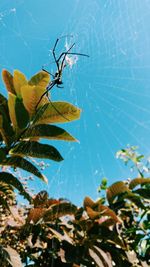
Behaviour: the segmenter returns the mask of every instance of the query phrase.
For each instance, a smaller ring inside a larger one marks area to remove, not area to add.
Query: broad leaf
[[[100,218],[101,214],[99,211],[96,211],[92,209],[92,208],[87,206],[86,209],[88,215],[90,219],[94,220]]]
[[[44,87],[40,86],[39,86],[26,85],[21,87],[21,93],[23,100],[24,105],[26,109],[30,115],[31,117],[35,114],[37,107],[37,105],[42,95],[45,93],[46,89]],[[44,95],[40,102],[38,106],[38,107],[42,106],[47,103],[49,102],[48,98],[45,96]]]
[[[29,122],[29,115],[27,111],[24,106],[22,99],[18,97],[16,97],[15,106],[15,111],[16,115],[17,125],[19,128],[19,129],[23,129],[26,128],[26,127]]]
[[[37,207],[37,208],[30,209],[27,219],[27,224],[29,223],[33,223],[35,224],[42,219],[43,219],[43,217],[46,211],[46,208]]]
[[[37,85],[45,88],[45,90],[50,81],[50,76],[47,72],[43,71],[41,71],[39,72],[32,77],[31,78],[28,83],[30,85]]]
[[[14,70],[13,82],[15,90],[17,96],[21,96],[21,88],[22,86],[27,84],[27,80],[24,74],[17,70]]]
[[[130,182],[129,187],[130,189],[134,189],[136,186],[144,184],[150,184],[150,178],[136,178],[134,179]]]
[[[15,94],[15,90],[13,82],[13,77],[11,73],[4,69],[3,69],[2,73],[2,77],[6,87],[8,91],[9,92]]]
[[[94,261],[97,267],[113,267],[112,260],[110,254],[108,252],[104,252],[103,250],[96,246],[91,247],[93,248],[89,248],[89,254]]]
[[[107,198],[109,202],[112,202],[114,198],[118,195],[122,193],[130,191],[129,190],[127,186],[126,186],[124,182],[120,181],[118,182],[117,182],[113,184],[109,187],[108,187],[106,191],[107,191]]]
[[[57,219],[63,216],[68,215],[74,215],[77,210],[77,207],[74,205],[68,202],[63,202],[65,203],[55,204],[51,206],[50,207],[45,213],[43,217],[44,221],[49,221],[53,220],[52,221]]]
[[[141,199],[142,198],[138,195],[129,191],[130,192],[126,192],[123,196],[124,199],[127,199],[134,203],[136,206],[141,208],[144,209],[145,207],[142,202]]]
[[[92,208],[93,207],[95,206],[95,202],[89,197],[85,197],[84,200],[84,208],[88,207],[87,206]]]
[[[6,145],[10,145],[13,135],[14,134],[9,115],[8,104],[6,97],[5,99],[0,93],[0,130],[3,140],[4,141]]]
[[[3,249],[8,253],[9,257],[8,256],[7,260],[10,264],[12,267],[22,267],[22,264],[20,256],[17,251],[9,246],[8,246],[5,248]]]
[[[121,223],[121,222],[113,210],[106,206],[100,204],[98,207],[98,211],[102,212],[101,213],[101,215],[106,216],[110,216],[108,217],[112,218],[115,223]]]
[[[74,137],[69,134],[68,132],[61,128],[53,125],[48,125],[42,124],[40,125],[36,125],[31,128],[30,128],[26,131],[24,135],[22,135],[22,139],[29,139],[29,140],[33,138],[42,138],[58,140],[71,141],[77,141]]]
[[[6,114],[2,113],[4,114],[0,115],[0,131],[2,138],[6,145],[10,145],[13,139],[14,133],[13,128],[12,128],[10,123],[7,119]]]
[[[0,175],[0,181],[12,186],[17,189],[20,193],[22,195],[27,199],[30,201],[31,199],[30,195],[29,195],[23,187],[20,181],[13,175],[9,173],[5,172],[1,172]]]
[[[17,130],[18,127],[17,122],[15,108],[16,97],[17,98],[15,94],[9,93],[8,94],[8,101],[9,113],[10,117],[14,130]]]
[[[41,144],[37,142],[33,141],[23,141],[13,147],[9,152],[10,154],[19,156],[24,157],[28,157],[26,156],[40,158],[45,158],[50,159],[55,161],[59,161],[63,160],[62,156],[60,154],[57,149],[50,145],[45,144]]]
[[[33,174],[41,179],[45,182],[47,183],[47,180],[45,176],[41,174],[41,173],[32,163],[25,159],[21,157],[17,156],[13,156],[13,157],[6,158],[0,165],[3,166],[10,166],[14,168],[20,168],[29,172]]]
[[[150,188],[140,188],[132,192],[138,194],[142,197],[148,199],[150,199]]]
[[[76,120],[80,118],[80,114],[81,110],[73,105],[67,102],[50,102],[47,106],[46,110],[44,112],[40,118],[38,119],[40,120],[36,120],[36,124],[40,124],[55,123],[62,123],[71,121]]]

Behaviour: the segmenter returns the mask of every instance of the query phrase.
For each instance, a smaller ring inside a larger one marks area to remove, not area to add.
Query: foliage
[[[17,70],[15,70],[13,75],[6,70],[3,70],[2,75],[8,94],[8,100],[4,96],[0,94],[0,165],[7,170],[7,165],[14,169],[19,168],[31,173],[47,183],[47,179],[33,163],[30,159],[31,157],[40,158],[45,158],[59,162],[64,159],[63,158],[57,149],[53,146],[47,144],[39,143],[40,139],[48,139],[68,141],[77,141],[73,136],[63,129],[51,124],[54,123],[72,121],[80,117],[80,109],[67,102],[51,102],[48,97],[49,96],[44,95],[41,100],[41,96],[46,90],[46,88],[50,81],[50,76],[47,72],[41,71],[33,76],[28,82],[24,74]],[[17,189],[24,197],[31,201],[30,195],[26,192],[18,178],[6,171],[0,173],[0,185],[3,185],[3,194],[5,194],[6,188],[13,191],[13,188]],[[4,197],[2,203],[6,202]],[[37,109],[37,103],[39,104]]]
[[[138,154],[135,147],[130,147],[120,150],[117,154],[118,157],[123,159],[126,163],[132,162],[138,173],[136,178],[123,181],[118,181],[109,186],[107,178],[103,178],[99,188],[100,196],[98,200],[94,201],[88,196],[84,198],[82,207],[78,207],[65,199],[51,199],[46,191],[42,191],[33,196],[28,193],[19,179],[12,173],[6,171],[6,167],[20,168],[33,174],[44,181],[48,181],[35,165],[31,162],[30,158],[45,158],[57,161],[61,161],[63,158],[57,149],[50,145],[38,142],[42,138],[69,141],[76,141],[76,139],[63,129],[51,124],[52,123],[71,121],[80,117],[80,110],[74,106],[66,102],[51,102],[45,94],[39,103],[39,101],[49,83],[50,77],[48,73],[42,71],[36,74],[28,82],[23,73],[16,70],[13,75],[4,69],[3,77],[8,93],[8,100],[0,94],[0,164],[2,168],[0,175],[0,266],[5,267],[15,266],[37,267],[41,266],[46,267],[50,266],[57,267],[65,266],[68,267],[111,267],[115,266],[124,267],[148,267],[150,255],[150,212],[149,208],[150,204],[150,177],[145,176],[149,171],[149,160],[145,165],[143,155]],[[15,196],[14,189],[16,189],[31,203],[27,206],[18,204]]]
[[[149,262],[150,248],[149,238],[150,232],[149,216],[150,216],[149,206],[150,202],[150,178],[136,178],[130,181],[119,181],[107,187],[105,197],[100,197],[97,201],[93,201],[90,197],[85,197],[83,206],[79,208],[68,201],[64,199],[51,199],[46,191],[42,191],[33,197],[31,208],[25,208],[20,211],[19,207],[13,206],[10,214],[5,217],[3,223],[3,227],[1,230],[1,244],[4,248],[9,247],[16,250],[23,263],[27,266],[98,266],[103,267],[108,266],[143,266],[147,267]]]

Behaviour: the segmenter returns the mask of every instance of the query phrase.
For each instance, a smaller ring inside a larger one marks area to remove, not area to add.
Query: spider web
[[[110,183],[119,179],[124,179],[129,176],[129,171],[124,167],[122,162],[116,159],[115,154],[119,149],[124,148],[128,144],[139,146],[141,152],[146,155],[150,154],[149,142],[150,130],[150,110],[149,106],[150,96],[150,2],[146,0],[87,0],[85,4],[83,0],[66,1],[63,5],[61,0],[56,0],[53,4],[48,1],[25,1],[3,1],[0,5],[0,32],[1,36],[0,49],[0,67],[12,71],[16,68],[25,73],[28,78],[41,69],[42,65],[49,63],[53,60],[50,50],[53,46],[57,37],[68,34],[73,34],[74,38],[66,41],[77,43],[74,51],[89,54],[90,58],[79,57],[76,65],[65,70],[63,76],[64,90],[54,88],[51,94],[53,100],[67,100],[83,109],[81,120],[61,126],[80,140],[80,144],[51,142],[61,153],[65,160],[58,164],[52,162],[45,172],[49,180],[48,190],[51,196],[58,197],[66,197],[77,203],[86,195],[97,197],[96,191],[102,177],[108,177]],[[46,187],[36,179],[34,187],[38,191]],[[61,40],[57,50],[59,55],[65,44],[65,40]],[[53,64],[47,65],[48,70],[55,71]]]

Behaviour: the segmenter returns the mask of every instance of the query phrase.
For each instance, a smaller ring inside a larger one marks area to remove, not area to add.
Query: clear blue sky
[[[66,34],[73,34],[77,52],[90,54],[90,59],[80,57],[74,68],[65,70],[64,75],[64,89],[53,88],[51,97],[55,100],[67,100],[83,109],[81,120],[61,126],[77,137],[80,143],[52,142],[62,154],[65,160],[61,163],[49,162],[51,166],[44,171],[49,180],[48,190],[51,196],[58,197],[64,196],[79,204],[85,194],[94,198],[98,196],[96,191],[102,177],[107,176],[110,182],[129,177],[129,172],[120,161],[115,158],[115,152],[129,144],[139,146],[142,153],[150,155],[150,56],[150,1],[142,0],[53,0],[0,0],[0,72],[4,67],[11,71],[18,69],[25,73],[28,78],[40,70],[43,64],[51,63],[52,59],[50,52],[57,37]],[[46,188],[37,178],[33,186],[37,191]],[[58,50],[58,55],[64,44],[63,39]],[[46,68],[50,70],[55,66],[48,64]],[[1,92],[4,92],[4,87],[1,81]]]

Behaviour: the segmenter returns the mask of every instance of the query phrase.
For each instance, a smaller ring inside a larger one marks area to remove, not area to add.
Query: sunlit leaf
[[[89,248],[89,254],[94,261],[97,267],[113,267],[112,262],[112,260],[110,254],[111,253],[105,252],[103,250],[96,246],[91,247],[93,248]]]
[[[46,208],[37,207],[37,208],[30,209],[27,219],[27,223],[31,222],[36,223],[43,218],[44,215],[46,211]]]
[[[144,184],[150,184],[150,178],[136,178],[132,180],[131,181],[129,185],[129,188],[132,189],[134,189],[136,186]]]
[[[15,109],[15,107],[16,97],[17,99],[16,95],[15,95],[11,93],[9,93],[8,96],[8,101],[9,113],[12,124],[14,129],[16,130],[18,128],[16,116]]]
[[[43,175],[42,174],[32,163],[25,159],[21,157],[17,156],[13,156],[13,157],[6,158],[0,165],[3,166],[10,166],[14,168],[20,168],[29,172],[33,174],[41,179],[45,182],[47,182],[47,180],[45,176]]]
[[[84,200],[84,205],[85,209],[87,206],[92,208],[93,206],[94,208],[95,202],[89,197],[85,197]]]
[[[31,78],[28,83],[30,85],[37,85],[45,88],[45,90],[50,81],[50,76],[47,72],[43,71],[41,71],[39,72],[32,77]]]
[[[13,78],[12,74],[8,71],[4,69],[3,69],[2,73],[2,77],[6,87],[8,91],[9,92],[15,94],[15,90],[13,82]]]
[[[56,161],[60,161],[64,159],[62,157],[56,148],[50,145],[45,144],[41,144],[37,142],[27,141],[23,141],[13,147],[9,152],[11,154],[23,157],[26,156],[27,158],[27,156],[39,158],[45,158],[50,159]]]
[[[26,127],[29,122],[29,115],[27,110],[25,109],[22,99],[18,97],[16,97],[15,106],[15,110],[17,125],[20,128],[18,129],[22,129],[26,128]]]
[[[36,120],[36,124],[40,124],[55,123],[62,123],[71,121],[76,120],[80,118],[80,114],[81,110],[77,107],[67,102],[52,102],[48,104],[46,109],[43,114],[39,119],[40,120]]]
[[[30,140],[32,138],[42,138],[58,140],[71,141],[77,141],[74,137],[69,134],[68,132],[61,128],[53,125],[48,125],[43,124],[39,125],[36,125],[31,128],[31,127],[28,129],[22,137],[22,139],[28,139]]]
[[[43,88],[45,87],[39,86],[26,85],[21,87],[21,93],[23,100],[24,105],[26,109],[30,115],[31,116],[33,116],[34,115],[36,111],[37,105],[41,97],[45,91],[47,89]],[[38,106],[38,107],[42,106],[47,103],[49,102],[48,98],[45,96],[44,95],[40,102]]]
[[[89,217],[89,218],[94,220],[100,218],[101,214],[99,211],[95,211],[90,207],[87,206],[86,209],[87,213]]]
[[[73,244],[73,240],[69,237],[70,236],[66,234],[64,230],[63,233],[64,234],[61,234],[57,231],[53,229],[50,227],[49,228],[50,232],[52,232],[54,237],[55,237],[61,242],[65,240],[69,243],[72,244]]]
[[[119,223],[121,223],[120,219],[119,219],[113,210],[108,207],[103,205],[99,205],[98,207],[98,211],[102,212],[101,213],[101,215],[106,216],[108,216],[114,220],[114,222]]]
[[[18,95],[16,96],[21,96],[21,88],[22,86],[27,84],[27,80],[24,74],[22,73],[18,70],[14,70],[13,82],[16,94]]]
[[[11,185],[19,191],[21,195],[22,195],[27,199],[30,201],[31,199],[30,195],[29,195],[23,187],[21,182],[13,175],[10,173],[5,172],[1,172],[0,175],[0,181],[5,183],[9,185]]]
[[[4,248],[7,252],[9,256],[9,258],[7,258],[8,263],[9,262],[12,267],[22,267],[22,264],[20,256],[17,251],[9,246],[6,246],[8,247]]]
[[[129,190],[127,186],[126,186],[124,182],[120,181],[118,182],[117,182],[108,187],[106,191],[107,191],[107,198],[109,202],[112,202],[114,198],[118,195],[122,193],[130,191]]]

